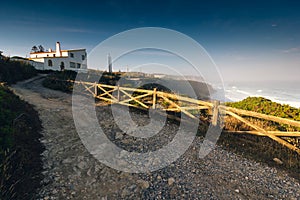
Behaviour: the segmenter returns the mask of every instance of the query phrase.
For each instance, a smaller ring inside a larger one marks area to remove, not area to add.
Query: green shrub
[[[249,158],[267,163],[272,166],[276,166],[278,168],[286,170],[292,176],[300,180],[299,173],[300,175],[300,156],[295,152],[276,142],[268,137],[264,137],[247,134],[241,134],[223,133],[218,142],[226,148],[230,149]],[[261,97],[250,97],[238,102],[232,102],[225,104],[228,106],[251,111],[296,120],[300,120],[300,109],[294,108],[288,105],[283,105]],[[270,121],[249,117],[245,117],[247,120],[256,125],[270,131],[300,131],[300,129],[295,127]],[[253,129],[236,119],[232,117],[227,116],[224,130],[234,131],[239,130],[248,130]],[[281,137],[299,148],[300,146],[300,140],[296,137]],[[278,165],[272,160],[275,158],[279,158],[283,163],[282,165]]]
[[[33,110],[31,106],[18,98],[13,92],[6,87],[0,85],[0,178],[0,199],[33,199],[35,190],[39,185],[42,178],[41,174],[42,166],[40,155],[43,151],[43,147],[39,140],[41,136],[39,132],[41,128],[37,112]]]
[[[288,105],[283,105],[264,98],[262,97],[250,97],[238,102],[233,102],[227,103],[227,105],[233,107],[246,110],[253,111],[269,115],[277,116],[278,117],[287,118],[295,120],[300,121],[300,109],[295,108]]]
[[[8,60],[4,62],[0,62],[0,82],[5,82],[9,84],[12,84],[22,80],[28,79],[37,75],[37,72],[33,66],[29,65],[24,62],[14,61],[10,61]]]

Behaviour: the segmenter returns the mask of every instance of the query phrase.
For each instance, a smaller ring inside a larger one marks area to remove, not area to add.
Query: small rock
[[[91,168],[87,171],[87,175],[90,176],[91,176],[91,172],[92,168]]]
[[[175,181],[175,179],[173,178],[169,178],[168,181],[168,185],[172,185]]]
[[[141,188],[146,189],[150,187],[148,186],[150,186],[148,181],[142,180],[138,180],[137,182],[140,186]]]
[[[72,159],[71,158],[67,158],[63,160],[62,163],[64,164],[68,164],[72,162]]]
[[[86,163],[82,161],[78,163],[77,167],[80,169],[84,169],[86,165]]]
[[[157,177],[157,180],[161,180],[162,178],[159,174]]]
[[[241,192],[237,189],[234,191],[237,193]]]
[[[52,194],[57,194],[58,192],[55,188],[52,192]]]
[[[122,132],[116,132],[115,135],[115,139],[123,139],[124,136]]]
[[[130,195],[131,192],[126,188],[124,189],[123,189],[121,193],[121,197],[124,198],[129,195]]]
[[[273,161],[280,165],[284,164],[283,163],[280,159],[276,158],[274,158]]]

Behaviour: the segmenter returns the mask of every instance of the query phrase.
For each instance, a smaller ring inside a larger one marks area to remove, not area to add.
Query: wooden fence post
[[[153,93],[153,103],[152,108],[155,109],[156,109],[156,92],[157,88],[154,88]]]
[[[212,118],[212,124],[213,126],[217,126],[218,125],[219,109],[220,101],[214,100],[213,103]]]
[[[94,91],[95,93],[95,97],[98,96],[98,91],[97,93],[98,89],[96,81],[95,83],[95,87]]]
[[[117,97],[118,103],[120,100],[120,89],[119,88],[120,86],[118,82],[117,89]]]

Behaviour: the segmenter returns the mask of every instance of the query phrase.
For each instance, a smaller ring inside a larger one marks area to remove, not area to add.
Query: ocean
[[[283,104],[287,104],[291,106],[296,108],[300,108],[300,82],[294,82],[288,81],[284,82],[274,81],[269,81],[267,82],[232,82],[224,83],[224,90],[222,90],[222,87],[217,85],[213,85],[217,92],[211,95],[213,99],[217,99],[221,101],[233,102],[242,100],[248,97],[263,97],[271,100],[278,103]],[[223,96],[224,97],[223,93],[225,93],[225,100],[224,100]]]

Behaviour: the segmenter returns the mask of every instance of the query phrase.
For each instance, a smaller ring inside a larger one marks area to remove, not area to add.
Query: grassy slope
[[[0,178],[0,199],[32,199],[36,190],[39,186],[42,177],[41,174],[42,164],[40,155],[43,151],[43,147],[39,141],[41,125],[37,112],[28,104],[21,100],[6,87],[1,84],[0,87]],[[10,62],[8,58],[4,60],[0,60],[0,82],[5,82],[10,84],[33,77],[37,74],[36,70],[31,66],[20,62]]]
[[[1,178],[0,185],[0,199],[29,199],[33,197],[36,188],[39,187],[39,183],[41,180],[42,161],[41,163],[40,155],[43,151],[43,147],[38,139],[42,136],[39,134],[41,128],[39,118],[37,112],[28,104],[16,97],[8,88],[0,86],[0,91],[0,166],[0,174]]]
[[[226,133],[223,133],[219,142],[225,147],[249,158],[257,160],[287,171],[294,177],[300,180],[300,156],[296,153],[290,150],[269,138],[251,135],[242,135]],[[261,97],[249,97],[239,102],[228,103],[227,105],[237,108],[254,111],[265,114],[296,120],[300,120],[300,110],[287,105],[282,105]],[[299,131],[299,128],[284,125],[273,122],[256,119],[247,118],[253,123],[265,128],[267,130],[295,131]],[[249,130],[251,129],[242,123],[232,118],[228,117],[226,121],[225,129],[230,130]],[[297,146],[300,147],[299,138],[292,138],[282,137]],[[284,163],[281,165],[276,164],[273,160],[275,158],[279,158]]]
[[[9,58],[5,59],[7,60],[0,60],[0,82],[5,82],[9,84],[12,84],[22,80],[28,79],[32,77],[37,75],[37,72],[34,67],[25,63],[21,62],[13,61],[9,61]]]

